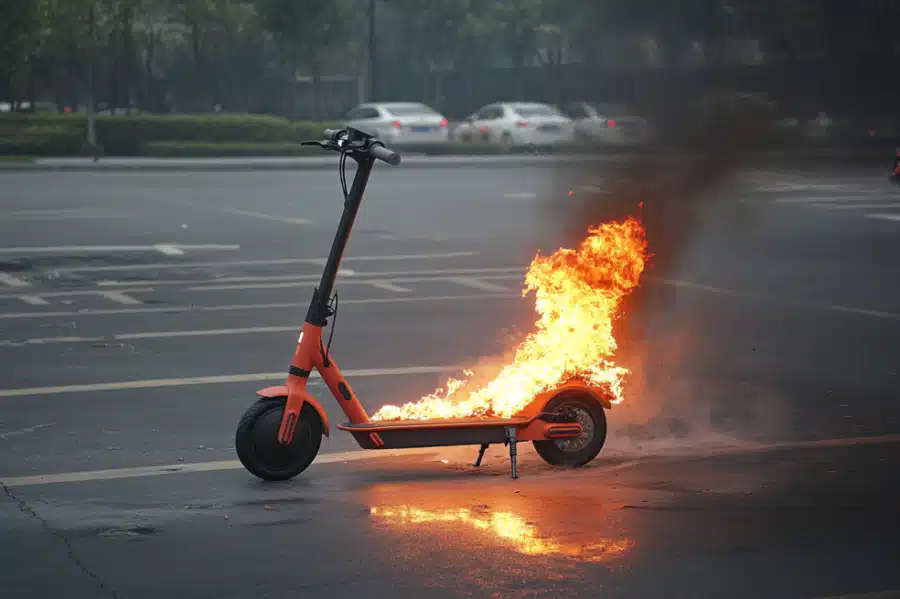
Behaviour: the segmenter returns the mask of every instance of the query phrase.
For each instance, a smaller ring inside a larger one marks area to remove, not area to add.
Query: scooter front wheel
[[[307,469],[316,456],[320,448],[323,431],[323,427],[320,417],[309,404],[303,406],[290,445],[281,445],[277,438],[287,398],[281,397],[261,399],[248,408],[239,422],[235,437],[235,444],[239,460],[250,473],[265,481],[282,481],[291,479]]]

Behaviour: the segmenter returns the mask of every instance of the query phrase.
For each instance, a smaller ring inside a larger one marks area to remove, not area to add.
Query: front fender
[[[317,412],[322,422],[324,435],[330,439],[330,427],[327,415],[323,407],[315,398],[308,396],[305,401],[311,405]],[[288,388],[284,385],[278,385],[265,388],[257,391],[257,395],[263,398],[273,398],[288,397]]]

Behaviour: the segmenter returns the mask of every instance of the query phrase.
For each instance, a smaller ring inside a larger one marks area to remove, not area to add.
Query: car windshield
[[[591,105],[595,110],[599,116],[612,117],[622,117],[632,115],[629,106],[622,104],[592,103]]]
[[[398,106],[388,106],[384,108],[388,113],[394,116],[434,116],[438,114],[435,111],[429,107],[424,105],[402,105]]]
[[[527,106],[516,106],[515,111],[518,115],[524,118],[528,118],[538,116],[561,116],[561,113],[555,108],[551,106],[537,105],[531,105]]]

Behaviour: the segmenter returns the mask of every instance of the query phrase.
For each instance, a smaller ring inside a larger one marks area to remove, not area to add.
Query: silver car
[[[640,144],[649,140],[651,136],[650,126],[646,119],[638,115],[626,105],[620,104],[589,102],[572,102],[563,107],[563,112],[575,122],[575,136],[580,141],[592,144],[615,146],[628,146]]]
[[[388,147],[424,149],[446,145],[448,141],[448,121],[444,116],[426,104],[409,102],[364,103],[351,110],[346,117],[346,125],[368,133],[382,139]]]

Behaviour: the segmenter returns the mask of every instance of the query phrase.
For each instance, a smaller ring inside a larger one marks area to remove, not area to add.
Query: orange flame
[[[517,552],[529,556],[554,555],[586,562],[604,562],[623,557],[635,547],[635,542],[627,538],[617,539],[607,539],[586,543],[556,541],[542,536],[534,525],[528,523],[525,518],[509,511],[494,511],[486,513],[464,508],[437,510],[429,510],[402,505],[397,506],[382,506],[370,508],[370,514],[397,526],[448,523],[467,524],[476,530],[488,532],[498,539],[512,546]]]
[[[589,229],[589,235],[576,250],[563,248],[546,257],[536,256],[526,273],[524,295],[535,290],[535,308],[539,316],[534,329],[516,349],[514,359],[491,381],[465,394],[461,389],[472,384],[473,372],[465,371],[466,380],[451,378],[444,387],[420,400],[399,406],[386,405],[372,416],[372,420],[459,418],[477,416],[509,418],[529,404],[534,397],[569,380],[580,379],[589,385],[607,390],[615,404],[624,400],[622,385],[628,370],[611,362],[617,346],[613,333],[613,322],[622,299],[637,286],[647,258],[645,233],[640,221],[630,217],[624,221],[607,223]]]

